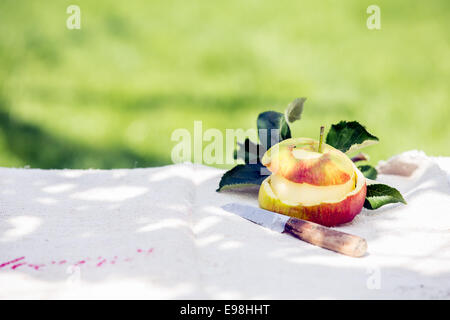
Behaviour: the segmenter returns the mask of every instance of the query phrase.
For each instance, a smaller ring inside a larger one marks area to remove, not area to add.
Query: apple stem
[[[321,126],[320,129],[320,136],[318,150],[319,153],[322,153],[323,136],[324,134],[324,126]]]

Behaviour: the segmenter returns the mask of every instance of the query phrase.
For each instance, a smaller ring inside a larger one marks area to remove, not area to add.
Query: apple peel
[[[353,165],[356,176],[356,185],[354,189],[343,197],[337,200],[322,201],[316,204],[289,203],[278,198],[272,188],[271,183],[271,175],[263,181],[259,191],[258,200],[261,208],[289,216],[318,223],[329,227],[338,225],[352,221],[356,215],[360,213],[364,204],[367,189],[365,177],[357,167]]]
[[[290,181],[297,183],[305,183],[313,185],[322,186],[339,185],[347,182],[352,178],[353,172],[353,163],[345,154],[329,145],[323,143],[323,152],[317,153],[319,142],[309,138],[291,138],[283,141],[270,148],[264,155],[262,159],[262,164],[266,166],[272,173],[280,175]]]

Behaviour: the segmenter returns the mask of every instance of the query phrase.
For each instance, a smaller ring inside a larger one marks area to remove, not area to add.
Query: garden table
[[[409,151],[379,164],[380,174],[377,180],[399,188],[409,205],[388,205],[376,211],[363,210],[353,221],[335,229],[364,237],[368,243],[368,252],[363,258],[352,258],[313,246],[287,235],[270,231],[223,210],[221,206],[233,201],[257,206],[257,190],[215,192],[224,170],[188,163],[154,168],[106,170],[49,170],[0,168],[0,298],[76,298],[229,299],[285,299],[322,298],[345,299],[450,298],[450,158],[428,157],[423,152]]]

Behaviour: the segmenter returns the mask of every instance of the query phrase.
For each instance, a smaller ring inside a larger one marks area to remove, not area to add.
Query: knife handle
[[[367,244],[366,240],[360,237],[328,228],[315,223],[291,217],[286,223],[284,232],[290,234],[299,239],[320,247],[353,257],[360,257],[364,255],[367,249]]]

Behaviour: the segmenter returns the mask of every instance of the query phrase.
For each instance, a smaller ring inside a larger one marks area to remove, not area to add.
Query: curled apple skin
[[[317,186],[326,186],[339,185],[347,182],[352,178],[354,170],[352,161],[342,152],[327,144],[323,144],[321,153],[317,152],[319,143],[318,141],[308,138],[292,138],[283,141],[270,148],[264,155],[262,159],[262,163],[270,171],[275,174],[279,175],[292,182],[299,183],[304,183]]]
[[[288,204],[279,199],[274,193],[270,184],[270,176],[264,180],[260,188],[258,198],[260,207],[267,210],[313,222],[329,227],[335,226],[352,221],[356,215],[361,212],[366,196],[366,182],[364,177],[356,167],[357,179],[356,187],[353,191],[348,193],[342,200],[333,202],[323,202],[313,205],[304,206],[300,203],[296,204]]]

